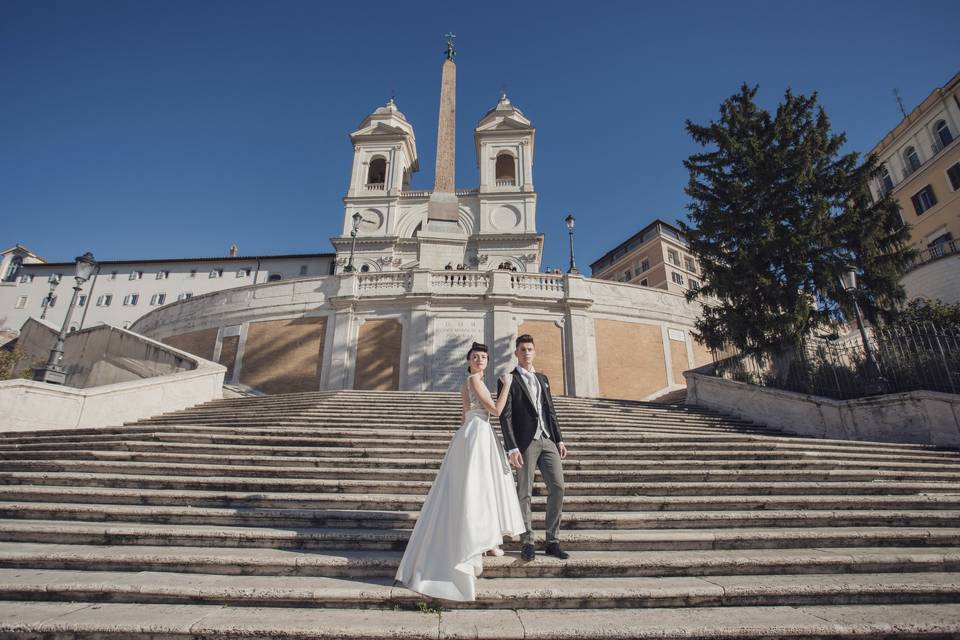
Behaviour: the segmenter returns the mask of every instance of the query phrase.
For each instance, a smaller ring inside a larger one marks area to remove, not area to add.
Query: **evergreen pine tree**
[[[898,279],[913,256],[903,247],[910,230],[893,222],[898,206],[887,197],[872,203],[867,184],[876,166],[873,159],[859,166],[856,153],[840,154],[845,136],[831,132],[830,123],[815,94],[794,96],[788,89],[774,116],[755,105],[756,87],[744,86],[720,106],[720,119],[704,126],[687,121],[687,129],[693,140],[708,150],[691,155],[684,163],[691,176],[685,193],[690,196],[689,223],[679,222],[703,270],[703,287],[687,295],[709,301],[697,325],[701,341],[712,350],[733,346],[748,354],[777,353],[796,344],[814,329],[832,321],[849,308],[851,297],[840,287],[839,276],[847,262],[856,265],[866,292],[858,297],[868,319],[886,314],[904,295]]]

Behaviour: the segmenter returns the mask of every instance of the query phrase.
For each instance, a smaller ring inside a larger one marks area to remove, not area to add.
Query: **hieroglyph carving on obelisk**
[[[458,202],[455,192],[455,123],[456,101],[456,66],[453,59],[455,55],[453,44],[454,33],[447,33],[447,41],[446,58],[443,64],[440,97],[434,188],[428,204],[428,221],[456,222],[458,218]]]

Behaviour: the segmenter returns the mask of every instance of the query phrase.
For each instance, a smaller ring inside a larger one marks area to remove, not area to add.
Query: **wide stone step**
[[[231,466],[188,463],[171,463],[80,461],[58,460],[5,460],[2,465],[4,471],[158,475],[166,476],[173,475],[338,479],[364,479],[381,481],[434,481],[437,469],[353,469],[338,467],[316,468],[245,465],[239,464]],[[870,481],[879,479],[905,481],[945,481],[960,482],[960,467],[952,471],[910,471],[871,469],[808,469],[786,470],[773,469],[753,470],[736,469],[636,470],[626,471],[566,470],[564,476],[565,482],[607,482],[611,483],[713,481],[729,482],[744,481]]]
[[[680,576],[791,574],[958,572],[960,568],[960,548],[951,547],[820,549],[686,551],[667,552],[649,551],[580,551],[566,561],[541,554],[532,562],[522,562],[515,551],[500,557],[483,557],[483,578],[675,577]],[[0,542],[0,567],[9,568],[82,571],[154,571],[227,575],[303,576],[351,578],[373,577],[392,578],[396,573],[402,554],[398,551],[363,552],[314,550],[308,553],[281,549],[238,549],[223,548],[201,549],[193,547],[67,545]]]
[[[751,640],[815,639],[822,640],[887,640],[894,638],[933,640],[955,640],[960,634],[960,607],[951,604],[699,607],[693,616],[684,608],[534,610],[426,610],[421,611],[325,609],[319,624],[317,611],[309,608],[271,607],[228,607],[192,604],[173,606],[156,604],[29,602],[0,602],[0,638],[90,639],[119,638],[126,640],[248,640],[252,638],[283,638],[287,640],[383,640],[446,640],[481,637],[503,640],[553,640],[561,638],[605,638],[659,640],[716,640],[720,638]]]
[[[653,460],[742,460],[779,458],[796,459],[807,459],[819,457],[844,458],[863,461],[868,460],[911,462],[927,462],[937,464],[956,463],[953,458],[931,455],[926,452],[914,454],[890,452],[852,451],[784,446],[772,447],[753,443],[699,444],[693,442],[684,444],[670,443],[651,443],[610,451],[576,450],[564,463],[565,467],[580,461],[607,462],[614,464],[646,459]],[[441,458],[446,449],[420,446],[399,448],[297,447],[280,447],[228,444],[201,444],[131,440],[97,442],[97,450],[120,450],[127,451],[264,456],[346,457],[415,458]],[[53,452],[76,449],[76,445],[45,444],[0,446],[0,453],[18,451],[42,451]]]
[[[863,482],[837,481],[818,482],[771,481],[759,482],[746,481],[730,482],[713,481],[699,482],[627,482],[615,483],[565,482],[565,494],[569,500],[578,497],[690,495],[735,495],[873,494],[960,493],[960,483],[875,480]],[[0,472],[0,485],[33,485],[236,491],[313,491],[319,493],[355,493],[367,495],[385,488],[382,482],[375,480],[348,480],[174,476],[161,477],[150,475],[75,473]],[[432,483],[425,481],[397,481],[390,482],[389,489],[392,494],[425,496]]]
[[[496,578],[478,581],[476,602],[443,602],[444,608],[535,608],[539,609],[752,606],[791,605],[960,603],[960,573],[902,573],[783,575],[711,575],[709,580],[700,577],[551,579],[547,578]],[[193,604],[200,603],[251,606],[294,606],[372,608],[412,607],[425,598],[386,579],[368,578],[361,580],[322,577],[215,575],[162,572],[67,571],[23,569],[0,569],[0,600],[19,600]]]
[[[129,545],[295,549],[378,550],[404,550],[410,530],[385,530],[346,528],[275,528],[209,525],[169,525],[120,522],[108,523],[0,519],[0,541],[100,545]],[[774,549],[828,547],[960,547],[960,527],[870,527],[753,527],[745,528],[727,527],[715,529],[578,530],[563,532],[563,546],[570,551],[656,551],[735,549]],[[519,550],[519,543],[505,543],[507,550]]]
[[[184,505],[142,505],[130,496],[131,504],[72,502],[18,502],[6,500],[8,496],[0,495],[0,518],[17,519],[110,522],[131,522],[169,524],[207,524],[273,527],[319,527],[385,529],[412,529],[419,511],[403,509],[418,505],[384,504],[379,510],[364,506],[354,508],[342,502],[316,500],[317,508],[297,507],[241,506],[238,501],[220,500],[225,506],[202,506],[208,501],[187,495]],[[600,529],[620,530],[631,529],[709,529],[719,527],[786,527],[873,526],[960,527],[960,509],[863,509],[850,500],[845,509],[827,510],[812,501],[800,509],[777,508],[773,505],[763,505],[757,510],[749,510],[743,505],[727,505],[727,509],[654,511],[569,511],[564,514],[563,527],[565,531]],[[535,527],[542,528],[544,520],[543,512],[536,512],[531,520]],[[249,502],[264,502],[255,498]]]
[[[432,479],[440,465],[438,458],[359,458],[263,455],[200,454],[91,449],[77,450],[0,451],[1,468],[6,469],[9,461],[40,461],[53,460],[152,463],[218,466],[260,466],[278,468],[286,467],[339,469],[344,472],[357,472],[391,470],[430,473]],[[826,457],[797,454],[790,457],[781,457],[775,454],[764,458],[727,460],[723,458],[690,459],[580,460],[569,458],[564,462],[565,476],[581,471],[592,474],[621,476],[632,471],[659,470],[782,470],[787,471],[813,469],[822,470],[836,469],[894,471],[953,474],[958,465],[933,461],[902,461],[899,457],[887,456],[876,459],[859,460],[848,457]]]

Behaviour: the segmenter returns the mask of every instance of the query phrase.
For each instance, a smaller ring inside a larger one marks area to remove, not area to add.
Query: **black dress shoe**
[[[545,550],[546,555],[553,556],[565,560],[569,558],[570,554],[562,550],[558,542],[547,543]]]
[[[521,551],[521,559],[525,561],[532,561],[535,557],[535,549],[533,544],[523,544]]]

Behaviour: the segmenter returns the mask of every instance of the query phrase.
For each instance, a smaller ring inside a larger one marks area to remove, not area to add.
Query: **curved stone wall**
[[[179,347],[202,351],[229,368],[232,382],[270,393],[316,389],[377,389],[456,390],[464,377],[466,348],[475,340],[489,345],[492,365],[486,381],[494,388],[496,376],[513,365],[513,341],[520,332],[534,335],[538,350],[537,367],[550,378],[555,392],[588,397],[648,399],[684,386],[682,371],[709,362],[710,356],[691,336],[700,305],[663,290],[584,278],[580,276],[490,271],[397,271],[340,275],[257,285],[204,295],[165,306],[142,317],[131,330]]]

